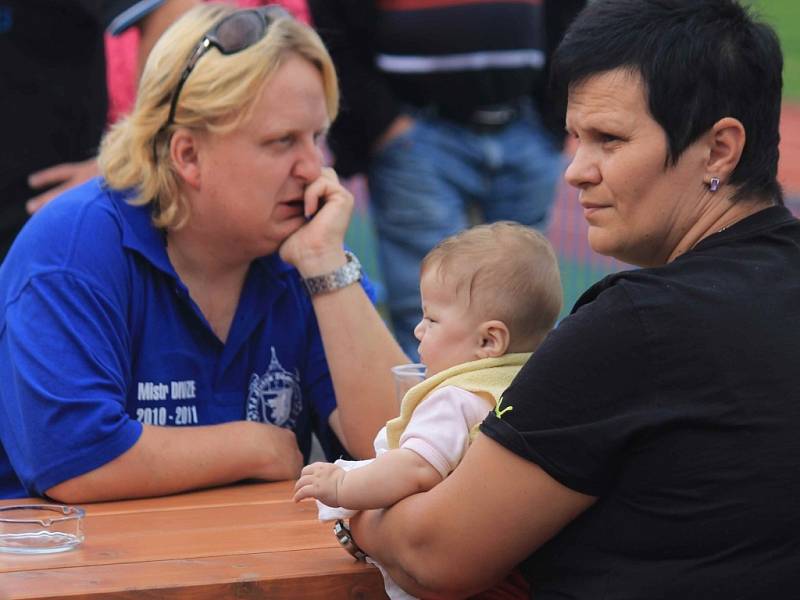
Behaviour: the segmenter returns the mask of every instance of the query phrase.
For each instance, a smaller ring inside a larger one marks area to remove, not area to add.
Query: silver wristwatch
[[[361,264],[353,253],[345,251],[347,261],[345,265],[329,273],[303,279],[306,288],[310,296],[332,291],[348,286],[359,281],[362,276],[362,271]]]
[[[333,529],[335,535],[340,545],[359,561],[365,561],[367,554],[356,545],[349,528],[340,518],[335,523]]]

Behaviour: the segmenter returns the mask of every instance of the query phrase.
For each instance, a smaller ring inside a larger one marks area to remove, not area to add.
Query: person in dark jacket
[[[98,174],[95,157],[106,122],[108,105],[103,31],[116,35],[130,28],[138,29],[141,40],[140,63],[144,60],[160,35],[179,16],[200,0],[110,0],[102,2],[85,2],[42,0],[0,0],[0,98],[0,130],[4,134],[0,143],[0,263],[28,217],[60,193]]]
[[[414,1],[311,0],[309,5],[315,26],[331,52],[342,84],[342,113],[328,136],[337,171],[345,176],[366,172],[378,238],[379,253],[395,335],[408,355],[415,356],[417,344],[412,331],[419,319],[418,267],[423,257],[438,241],[467,227],[469,205],[476,205],[485,221],[512,220],[541,229],[546,228],[557,182],[562,170],[563,117],[554,112],[546,91],[549,57],[568,23],[586,2],[577,0],[513,2],[471,1],[456,2]]]

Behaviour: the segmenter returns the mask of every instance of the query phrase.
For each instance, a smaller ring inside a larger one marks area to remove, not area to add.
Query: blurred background
[[[784,187],[786,205],[800,218],[800,0],[753,0],[750,4],[764,19],[775,27],[781,40],[784,56],[784,97],[781,128],[781,155],[779,167],[779,179]],[[577,298],[591,285],[609,273],[630,268],[627,264],[593,253],[586,241],[587,228],[578,204],[576,191],[563,183],[559,190],[547,235],[556,248],[561,268],[562,283],[564,287],[564,308],[561,316],[568,314]],[[346,240],[360,258],[369,276],[378,283],[380,298],[382,277],[375,253],[375,232],[370,218],[368,196],[364,180],[355,178],[347,182],[356,194],[356,212]],[[569,159],[568,150],[564,161]]]

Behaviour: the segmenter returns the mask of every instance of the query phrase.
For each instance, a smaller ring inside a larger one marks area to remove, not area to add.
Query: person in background
[[[423,316],[415,331],[427,378],[404,396],[399,416],[388,422],[375,438],[376,459],[356,462],[337,460],[335,464],[318,462],[304,468],[295,487],[295,500],[312,497],[320,501],[320,520],[350,518],[355,510],[386,508],[409,495],[428,490],[443,480],[457,466],[488,410],[503,412],[514,408],[500,408],[501,395],[553,326],[563,303],[557,258],[547,239],[535,230],[507,221],[468,229],[439,243],[422,261],[420,281]],[[409,597],[383,570],[388,596],[394,600]]]
[[[317,34],[276,7],[239,11],[227,6],[202,5],[178,20],[154,46],[142,74],[135,109],[104,137],[99,157],[103,178],[90,180],[47,205],[21,230],[0,271],[0,497],[45,496],[68,503],[159,495],[246,479],[296,479],[309,453],[312,430],[329,456],[371,457],[374,434],[396,411],[390,367],[407,361],[373,306],[356,257],[344,250],[343,239],[354,201],[330,169],[323,168],[319,145],[337,111],[338,91],[333,64]]]
[[[146,40],[143,44],[137,28],[131,28],[122,33],[114,35],[107,32],[105,36],[105,44],[107,68],[107,83],[109,98],[109,109],[108,124],[114,123],[121,117],[129,113],[134,104],[137,83],[144,63],[143,57],[139,55],[140,51],[149,52]],[[234,4],[240,8],[255,8],[269,4],[279,4],[289,11],[295,18],[305,23],[309,22],[308,8],[305,0],[282,0],[275,2],[264,0],[235,0]]]
[[[575,19],[554,57],[554,75],[567,91],[566,129],[576,139],[576,153],[564,176],[578,191],[592,249],[641,268],[610,275],[587,291],[526,364],[502,398],[514,411],[489,415],[458,468],[440,484],[382,511],[364,511],[351,520],[352,542],[384,566],[395,580],[416,595],[448,593],[462,597],[487,585],[521,562],[535,600],[616,598],[751,599],[779,598],[800,587],[800,441],[800,369],[800,222],[785,208],[777,179],[782,57],[776,34],[735,0],[595,0]]]
[[[117,0],[106,2],[54,2],[46,0],[0,0],[0,95],[0,131],[4,132],[0,146],[0,262],[5,255],[11,243],[30,215],[60,192],[98,174],[94,158],[106,124],[107,102],[103,34],[105,29],[117,34],[129,28],[138,28],[142,41],[142,58],[146,56],[155,41],[173,20],[200,0]]]
[[[582,0],[557,0],[513,2],[479,1],[406,1],[310,0],[312,21],[331,52],[343,85],[342,114],[332,128],[329,140],[337,171],[344,176],[367,173],[371,211],[377,230],[378,253],[387,292],[387,303],[395,334],[408,356],[415,356],[414,325],[420,320],[417,265],[436,242],[469,226],[471,206],[477,206],[481,221],[511,220],[545,230],[559,177],[562,173],[563,116],[557,115],[545,90],[549,57],[569,21],[586,2]]]

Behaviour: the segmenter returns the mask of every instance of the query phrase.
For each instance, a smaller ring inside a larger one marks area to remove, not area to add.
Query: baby
[[[400,406],[400,416],[388,422],[375,439],[376,458],[368,461],[342,461],[311,464],[304,468],[295,487],[295,501],[313,496],[320,504],[320,520],[350,517],[354,511],[388,507],[407,496],[433,488],[457,466],[490,409],[500,416],[514,407],[502,407],[501,395],[553,326],[563,303],[557,259],[547,239],[535,230],[507,221],[471,228],[442,241],[422,260],[420,282],[423,318],[413,332],[419,341],[419,356],[427,368],[427,378],[407,392]],[[384,571],[387,593],[392,599],[411,598],[390,581]]]

